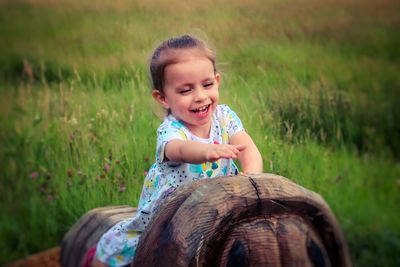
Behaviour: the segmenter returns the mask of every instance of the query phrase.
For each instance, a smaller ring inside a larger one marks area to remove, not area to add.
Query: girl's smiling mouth
[[[211,106],[211,104],[206,104],[208,105],[205,105],[195,109],[191,109],[190,111],[194,113],[195,113],[196,116],[201,118],[206,117]]]
[[[208,104],[206,105],[205,105],[195,109],[191,109],[191,112],[200,113],[206,112],[210,106],[212,104]]]

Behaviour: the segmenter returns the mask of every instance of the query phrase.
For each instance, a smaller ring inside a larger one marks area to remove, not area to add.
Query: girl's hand
[[[241,144],[236,145],[224,144],[212,144],[207,147],[207,148],[205,152],[205,157],[207,162],[213,162],[218,160],[222,158],[225,158],[230,159],[230,158],[234,159],[238,158],[239,153],[245,149],[247,145]]]

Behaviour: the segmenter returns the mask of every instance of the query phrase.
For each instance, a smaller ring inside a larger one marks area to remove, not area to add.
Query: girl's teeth
[[[203,112],[207,110],[208,106],[203,106],[205,107],[202,107],[198,109],[195,110],[195,112]]]

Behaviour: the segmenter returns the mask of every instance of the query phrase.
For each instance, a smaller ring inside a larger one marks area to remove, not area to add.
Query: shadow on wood
[[[352,266],[344,237],[335,217],[326,202],[317,194],[298,185],[283,177],[270,174],[259,175],[242,175],[202,180],[183,186],[172,194],[162,206],[147,229],[142,235],[138,246],[133,267],[142,266],[285,266]],[[133,216],[135,209],[125,207],[109,207],[92,210],[80,219],[64,237],[61,250],[61,266],[79,266],[87,249],[95,244],[100,236],[117,221]]]

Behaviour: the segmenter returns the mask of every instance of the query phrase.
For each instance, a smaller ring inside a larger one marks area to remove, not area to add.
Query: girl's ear
[[[169,105],[167,100],[166,99],[164,94],[160,91],[156,89],[153,89],[152,94],[153,97],[163,108],[168,109],[169,109]]]
[[[221,77],[220,73],[217,72],[215,75],[215,80],[218,86],[220,86]]]

